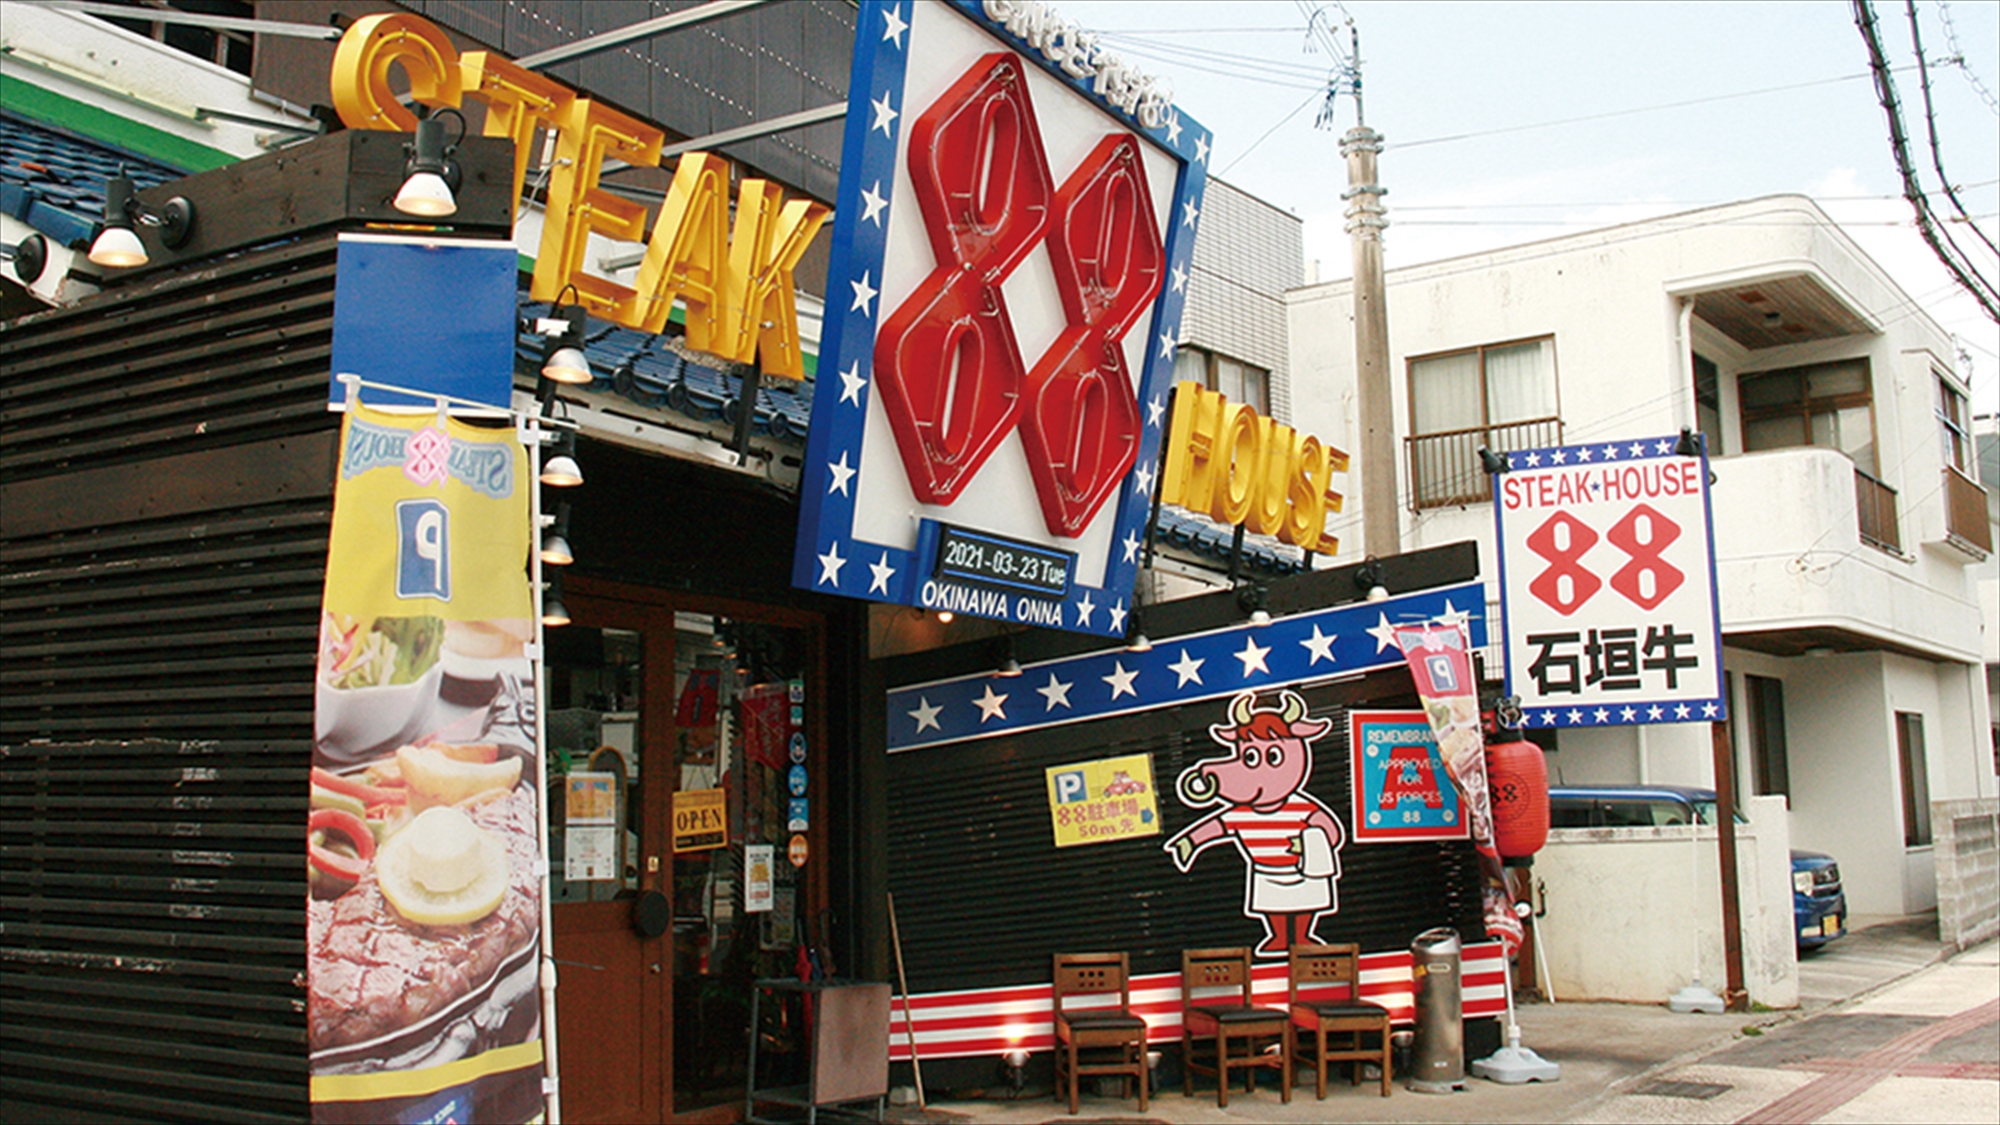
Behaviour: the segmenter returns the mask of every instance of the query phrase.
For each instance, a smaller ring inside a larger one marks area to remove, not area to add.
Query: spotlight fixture
[[[573,487],[583,484],[583,476],[575,457],[575,432],[570,430],[562,430],[555,439],[548,458],[543,462],[539,476],[543,484],[555,487]]]
[[[1378,602],[1387,600],[1390,595],[1383,582],[1382,569],[1379,563],[1371,558],[1355,572],[1353,580],[1358,591],[1362,591],[1369,602]]]
[[[1010,1097],[1018,1099],[1023,1093],[1025,1086],[1025,1075],[1024,1070],[1029,1056],[1025,1050],[1014,1048],[1005,1052],[1002,1057],[1007,1073],[1010,1093]]]
[[[1023,675],[1023,670],[1018,660],[1015,641],[1012,636],[1007,636],[1000,645],[1001,658],[994,673],[995,678],[1016,678]]]
[[[32,286],[45,271],[48,263],[48,243],[43,235],[36,233],[29,235],[16,244],[8,245],[0,244],[0,255],[13,261],[12,272],[23,285]]]
[[[1153,645],[1144,629],[1142,609],[1135,605],[1130,616],[1131,625],[1130,638],[1126,647],[1128,652],[1141,653],[1152,651]]]
[[[458,111],[447,107],[433,112],[418,123],[412,144],[406,144],[406,179],[393,200],[393,206],[404,213],[427,218],[448,217],[456,212],[455,194],[460,178],[460,168],[452,157],[466,130],[465,118]],[[457,118],[459,125],[458,138],[447,144],[443,117],[447,114]]]
[[[546,627],[559,627],[569,625],[572,620],[562,600],[562,586],[560,570],[549,574],[543,585],[544,590],[541,616],[542,624]]]
[[[562,296],[576,294],[575,286],[567,285],[559,296],[549,316],[536,319],[536,331],[544,337],[544,360],[540,373],[554,382],[573,385],[588,385],[593,378],[583,347],[588,323],[588,314],[580,304],[563,304]]]
[[[1477,450],[1480,461],[1485,472],[1490,475],[1503,473],[1508,471],[1510,467],[1508,458],[1505,454],[1497,453],[1486,447],[1482,446]]]
[[[568,566],[574,562],[573,552],[567,541],[567,535],[569,530],[570,504],[566,500],[557,506],[556,512],[543,534],[540,547],[540,555],[545,565]]]
[[[1702,455],[1702,444],[1701,440],[1690,427],[1683,427],[1675,444],[1674,451],[1676,455],[1693,457]]]
[[[157,208],[147,206],[137,198],[134,183],[121,169],[120,174],[107,181],[105,191],[105,219],[87,254],[88,260],[98,265],[113,268],[132,268],[144,265],[149,261],[149,256],[135,229],[135,224],[157,228],[161,244],[170,249],[178,248],[190,238],[195,219],[195,207],[185,197],[175,196]]]
[[[940,624],[950,624],[955,618],[955,614],[949,610],[939,610],[937,613],[937,619]]]
[[[1263,583],[1254,583],[1238,589],[1237,600],[1240,608],[1248,614],[1247,621],[1253,627],[1261,627],[1269,624],[1272,619],[1267,607],[1268,597],[1268,589]]]

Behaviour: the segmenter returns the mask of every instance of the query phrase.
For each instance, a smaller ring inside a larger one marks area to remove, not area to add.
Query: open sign
[[[673,850],[675,854],[720,848],[727,844],[727,820],[724,789],[678,790],[674,795],[673,822]]]

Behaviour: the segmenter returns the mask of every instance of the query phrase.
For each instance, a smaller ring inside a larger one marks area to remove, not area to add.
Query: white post
[[[545,1059],[544,1093],[549,1125],[558,1125],[562,1122],[556,1027],[557,966],[553,955],[550,820],[546,726],[547,696],[543,614],[543,564],[538,546],[543,525],[539,476],[544,435],[539,419],[529,416],[518,430],[530,453],[529,491],[531,500],[530,573],[532,626],[534,641],[531,654],[534,684],[534,730],[541,913],[540,926],[542,1036]]]

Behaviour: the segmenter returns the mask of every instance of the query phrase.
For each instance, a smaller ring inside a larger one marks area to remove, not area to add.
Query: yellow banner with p
[[[1145,753],[1051,767],[1045,771],[1056,847],[1065,847],[1156,835],[1160,829],[1151,757]]]

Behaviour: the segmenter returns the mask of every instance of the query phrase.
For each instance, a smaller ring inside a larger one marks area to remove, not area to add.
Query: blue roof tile
[[[182,176],[181,170],[100,142],[87,139],[0,111],[0,208],[65,246],[80,247],[103,217],[105,183],[122,169],[141,190]]]

